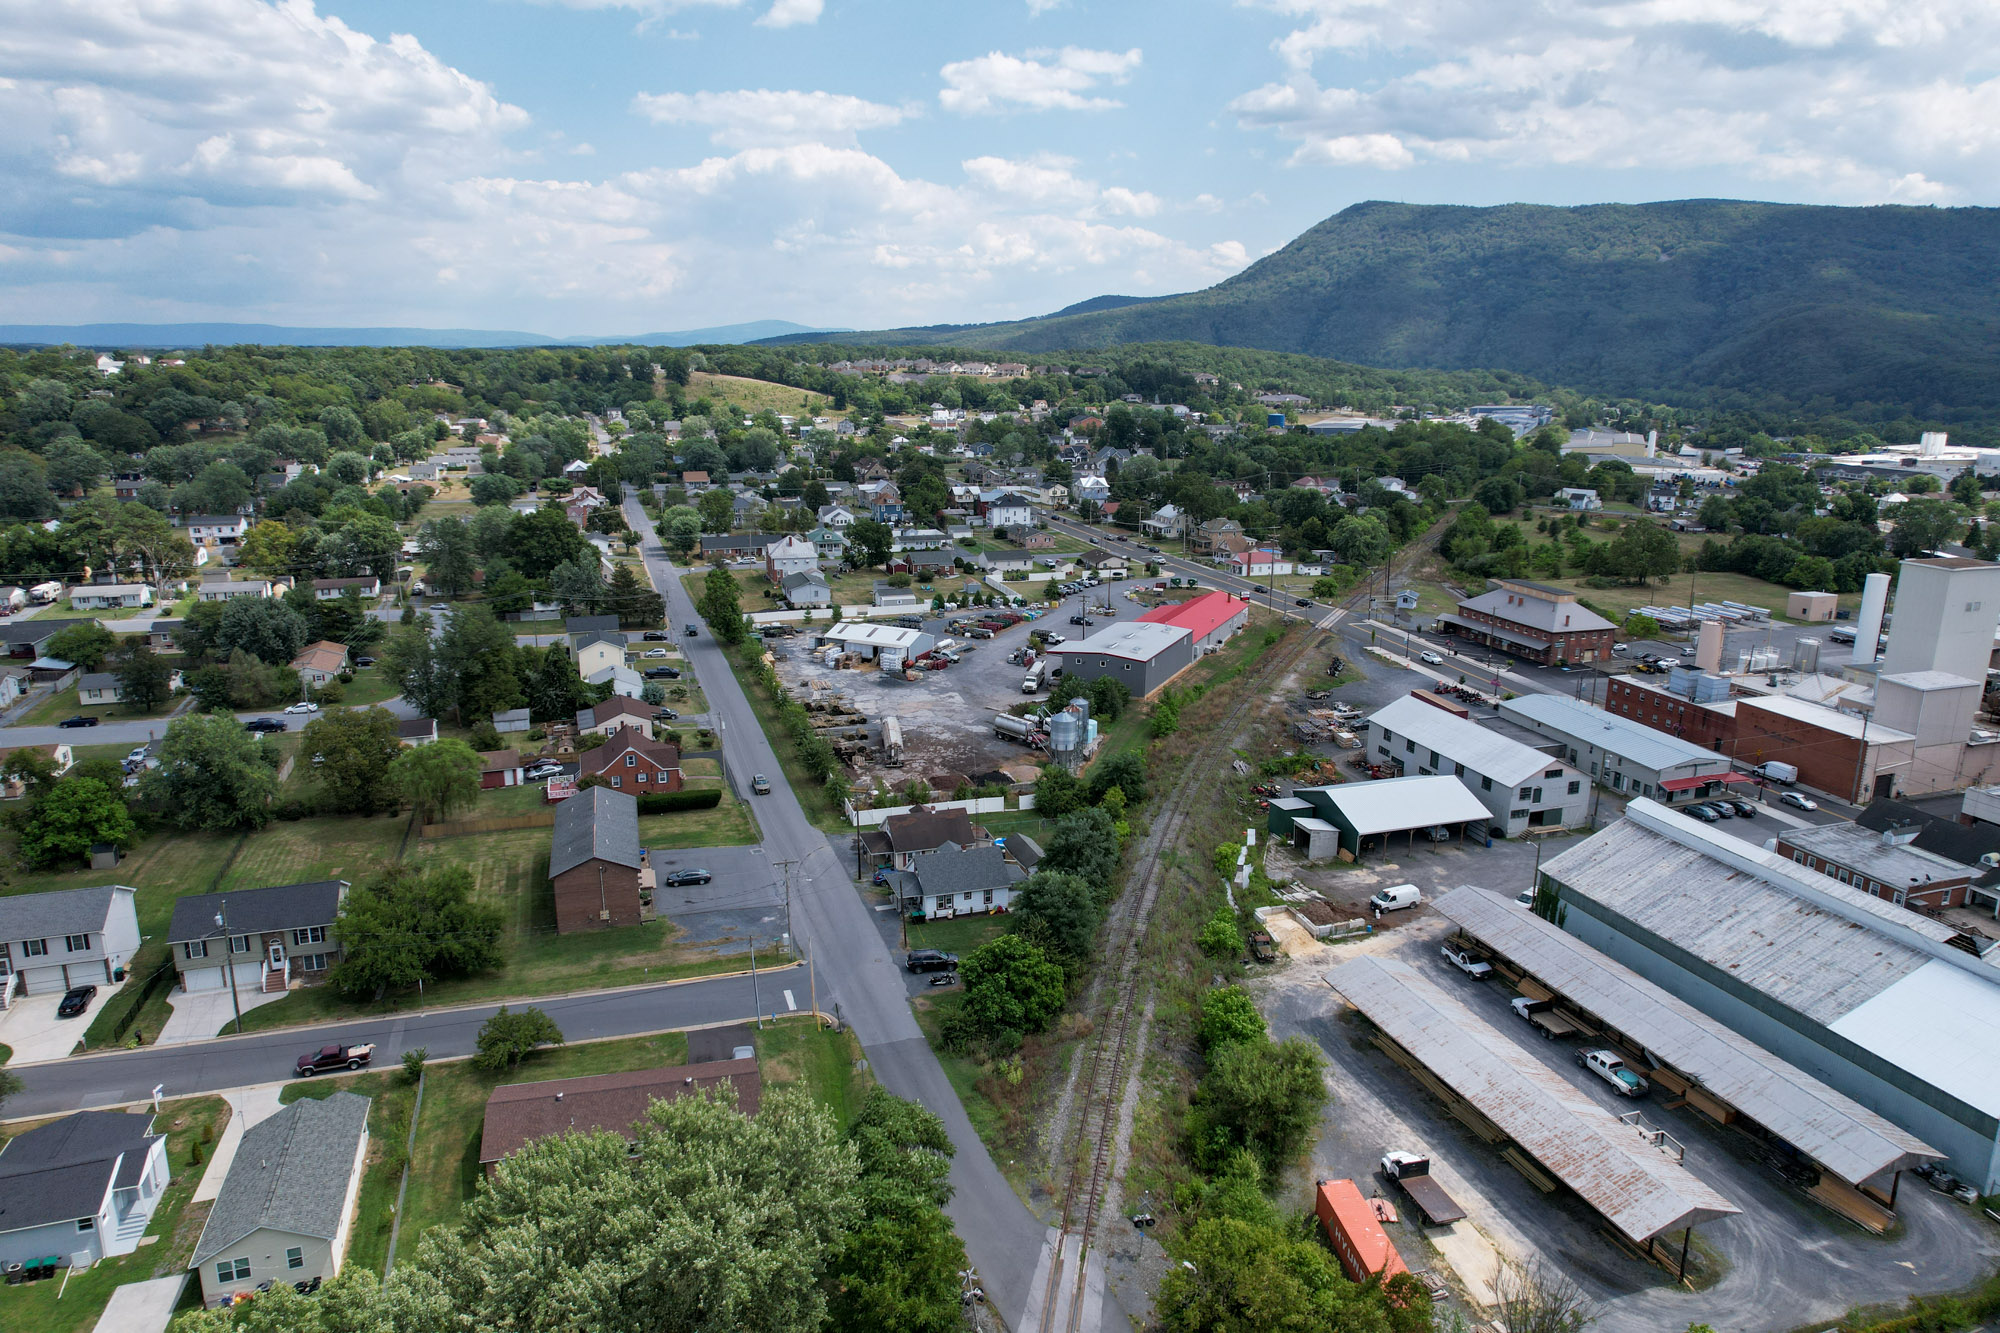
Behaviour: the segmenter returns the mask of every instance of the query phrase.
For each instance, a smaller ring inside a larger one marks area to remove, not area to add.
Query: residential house
[[[865,830],[861,834],[864,850],[872,865],[889,869],[908,869],[914,857],[948,846],[958,848],[971,846],[984,840],[972,824],[969,813],[963,809],[940,810],[920,804],[907,813],[890,817],[877,828]]]
[[[440,480],[440,475],[444,470],[443,463],[434,459],[415,462],[410,464],[408,474],[414,482],[436,482]]]
[[[1228,563],[1239,576],[1250,578],[1279,577],[1290,575],[1293,571],[1293,563],[1279,552],[1266,548],[1233,554],[1228,559]]]
[[[251,520],[242,515],[199,515],[176,518],[176,526],[182,527],[191,542],[198,546],[232,547],[239,543],[247,532]]]
[[[523,784],[523,762],[519,751],[514,749],[504,749],[496,751],[481,752],[481,789],[498,789]]]
[[[437,719],[431,718],[400,719],[398,726],[398,737],[401,744],[411,746],[430,744],[438,739]]]
[[[27,692],[31,679],[31,674],[27,669],[16,667],[0,667],[0,710],[9,707]]]
[[[681,484],[691,497],[712,489],[713,483],[708,472],[704,470],[689,470],[681,473]]]
[[[604,744],[582,753],[579,763],[579,778],[597,776],[615,789],[641,794],[677,791],[683,786],[680,751],[676,744],[652,740],[643,729],[624,728],[614,732]]]
[[[9,759],[18,752],[29,750],[39,753],[52,767],[52,772],[59,777],[68,772],[73,763],[72,749],[67,742],[36,745],[0,747],[0,768],[4,768]],[[13,777],[0,778],[4,785],[4,791],[0,791],[0,799],[18,799],[25,794],[26,786],[21,779]]]
[[[73,626],[95,626],[98,622],[93,617],[77,617],[54,619],[37,617],[33,619],[0,621],[0,642],[4,642],[10,657],[17,659],[35,659],[41,656],[41,646],[47,639]]]
[[[227,989],[233,983],[239,991],[274,993],[286,990],[293,982],[308,983],[322,980],[327,970],[343,956],[336,929],[340,908],[350,886],[345,880],[323,880],[225,893],[182,896],[175,903],[167,937],[183,990],[191,994]]]
[[[84,673],[78,680],[78,700],[80,705],[93,706],[121,703],[124,698],[124,687],[121,679],[116,673],[108,672]],[[182,687],[182,672],[176,669],[170,672],[169,691],[179,691]]]
[[[275,1286],[331,1280],[341,1269],[356,1216],[368,1147],[369,1098],[341,1090],[325,1098],[302,1098],[245,1130],[189,1263],[200,1279],[204,1306],[217,1307]]]
[[[594,686],[609,686],[612,696],[639,699],[642,695],[645,682],[637,669],[622,662],[583,676],[586,682]]]
[[[1595,488],[1585,487],[1563,487],[1555,495],[1556,503],[1565,505],[1572,511],[1585,512],[1602,510],[1603,506],[1602,500]]]
[[[1015,538],[1026,550],[1041,550],[1053,548],[1056,544],[1056,537],[1050,532],[1038,530],[1031,530]]]
[[[873,603],[877,609],[916,609],[922,604],[917,594],[909,588],[897,588],[885,581],[877,581],[873,584]]]
[[[1,987],[8,987],[14,994],[54,994],[84,984],[110,984],[114,971],[128,965],[139,947],[140,937],[134,905],[135,889],[117,884],[0,897],[0,974]],[[0,1194],[0,1209],[4,1209],[5,1194]]]
[[[884,564],[888,573],[908,573],[919,579],[929,579],[934,578],[954,567],[957,557],[948,551],[930,550],[915,550],[893,556]]]
[[[1196,525],[1188,534],[1188,545],[1191,553],[1213,555],[1221,549],[1217,544],[1224,537],[1242,539],[1243,530],[1240,523],[1226,518],[1214,518]]]
[[[729,534],[706,534],[700,537],[698,548],[703,561],[719,557],[732,559],[760,558],[764,549],[782,538],[782,534],[755,532]]]
[[[344,645],[322,640],[307,645],[289,664],[303,685],[321,689],[349,669],[350,662],[348,651]]]
[[[153,605],[155,598],[153,587],[141,584],[96,584],[77,586],[70,591],[71,606],[77,610],[107,610],[148,607]]]
[[[947,533],[937,528],[912,526],[896,529],[892,535],[892,551],[911,551],[938,550],[950,545],[950,539]]]
[[[1382,476],[1374,479],[1376,485],[1398,497],[1414,501],[1419,498],[1417,492],[1404,482],[1401,478],[1393,476]]]
[[[625,665],[627,641],[625,633],[615,630],[595,630],[583,633],[570,635],[578,673],[587,679],[606,670]]]
[[[182,627],[183,622],[178,619],[153,620],[148,630],[143,632],[148,646],[159,652],[178,652],[175,636]]]
[[[351,589],[363,599],[374,599],[380,596],[381,588],[380,579],[373,575],[369,576],[313,580],[310,585],[314,598],[321,601],[337,600]]]
[[[1037,562],[1035,557],[1024,550],[1017,552],[983,552],[974,557],[974,566],[989,574],[1000,574],[1031,571]]]
[[[889,871],[887,876],[904,912],[914,919],[936,920],[968,915],[1008,911],[1014,887],[1027,874],[1007,857],[1003,849],[989,844],[970,847],[950,846],[912,856],[908,869]]]
[[[530,731],[532,727],[530,710],[525,707],[493,713],[492,722],[496,731],[505,734]]]
[[[1147,535],[1159,538],[1172,538],[1182,535],[1185,525],[1185,516],[1176,506],[1169,504],[1162,507],[1140,523],[1140,530]]]
[[[865,497],[870,509],[870,515],[875,521],[893,524],[900,523],[906,514],[899,489],[891,482],[883,482]]]
[[[789,607],[796,609],[825,607],[832,605],[832,595],[830,587],[823,576],[816,570],[786,574],[781,583],[783,597]]]
[[[273,596],[272,584],[267,580],[258,579],[244,580],[224,580],[205,581],[198,586],[197,593],[199,600],[206,602],[225,602],[241,598],[269,598]]]
[[[638,924],[644,919],[641,910],[641,887],[651,889],[651,874],[639,847],[637,803],[634,794],[602,786],[586,788],[557,805],[549,870],[558,934]]]
[[[1131,563],[1126,556],[1111,551],[1094,548],[1076,556],[1077,563],[1100,578],[1124,578],[1131,570]]]
[[[788,536],[764,549],[766,575],[772,582],[782,584],[787,575],[816,571],[818,567],[819,553],[811,542],[794,536]]]
[[[594,734],[608,736],[619,730],[635,728],[644,734],[649,735],[656,708],[622,696],[615,696],[603,702],[577,712],[575,720],[579,734]]]
[[[814,528],[806,534],[806,539],[812,543],[824,559],[839,560],[845,555],[847,545],[844,529],[827,526]]]
[[[1102,476],[1090,475],[1078,476],[1071,493],[1079,507],[1086,503],[1100,505],[1110,499],[1110,486]]]
[[[501,1160],[540,1138],[563,1133],[615,1132],[632,1141],[651,1104],[703,1093],[726,1084],[734,1092],[737,1110],[753,1116],[760,1105],[761,1077],[754,1057],[677,1066],[504,1085],[492,1090],[485,1107],[479,1155],[481,1170],[489,1175]]]
[[[61,1263],[79,1268],[136,1251],[169,1181],[166,1134],[154,1134],[152,1115],[85,1110],[18,1134],[0,1147],[0,1267],[25,1264],[54,1255]]]
[[[1010,529],[1032,527],[1035,521],[1032,505],[1027,498],[1014,491],[1006,491],[982,497],[981,508],[989,527]]]
[[[817,521],[821,526],[838,530],[844,530],[853,524],[857,518],[853,511],[840,504],[829,504],[818,509],[816,515]]]

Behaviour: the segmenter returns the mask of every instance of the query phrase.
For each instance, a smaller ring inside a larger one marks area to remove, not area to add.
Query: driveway
[[[56,991],[16,998],[12,1006],[0,1015],[0,1041],[12,1049],[9,1067],[64,1059],[82,1038],[99,1009],[125,983],[101,983],[84,1015],[66,1019],[56,1018],[56,1011],[64,993]]]
[[[94,1327],[94,1333],[164,1333],[189,1275],[182,1273],[167,1277],[121,1285],[116,1288]]]
[[[226,988],[220,991],[191,994],[180,991],[171,992],[168,997],[171,1016],[155,1039],[154,1045],[164,1046],[209,1040],[225,1032],[236,1012],[230,993]],[[286,997],[284,992],[267,993],[253,989],[246,991],[239,987],[238,996],[243,1013]]]

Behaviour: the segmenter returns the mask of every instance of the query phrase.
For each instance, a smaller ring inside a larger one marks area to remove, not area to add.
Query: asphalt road
[[[251,1034],[207,1042],[80,1057],[20,1067],[24,1090],[7,1101],[7,1113],[14,1117],[44,1115],[142,1100],[159,1084],[169,1098],[292,1078],[297,1055],[331,1042],[376,1044],[375,1064],[392,1067],[406,1050],[424,1047],[433,1058],[471,1055],[478,1030],[498,1004],[394,1015],[313,1029]],[[559,997],[534,1002],[552,1017],[570,1041],[727,1022],[806,1009],[810,1002],[807,972],[801,967],[789,967],[756,979],[729,977]],[[794,1004],[787,1005],[784,991],[791,990]]]
[[[171,718],[161,717],[141,720],[102,722],[94,727],[66,728],[51,725],[32,727],[9,726],[0,731],[0,742],[9,746],[66,743],[73,745],[121,744],[135,746],[159,739],[164,733]],[[237,713],[235,717],[244,722],[259,718],[273,718],[286,722],[288,731],[299,732],[315,715],[287,714],[281,708]],[[381,705],[400,718],[416,717],[415,709],[398,696]]]
[[[793,928],[797,944],[816,958],[820,1006],[852,1025],[878,1080],[895,1095],[920,1102],[940,1116],[957,1150],[950,1176],[955,1195],[948,1209],[988,1296],[1010,1326],[1020,1322],[1049,1229],[1031,1213],[998,1170],[909,1010],[905,978],[850,876],[847,858],[807,819],[783,776],[783,771],[722,651],[691,603],[661,543],[648,535],[641,552],[656,587],[666,600],[668,625],[702,624],[699,636],[679,640],[710,702],[709,716],[725,755],[727,772],[741,799],[754,800],[767,861],[782,874],[787,861],[791,866]],[[632,494],[624,508],[634,530],[650,534],[653,526]],[[773,777],[773,792],[753,799],[746,786],[757,771]]]

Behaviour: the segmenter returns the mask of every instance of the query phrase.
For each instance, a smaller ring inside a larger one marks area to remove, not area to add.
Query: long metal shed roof
[[[1434,907],[1473,936],[1568,999],[1645,1045],[1647,1050],[1710,1093],[1806,1153],[1825,1168],[1853,1184],[1944,1155],[1848,1097],[1698,1011],[1635,972],[1534,913],[1475,887],[1461,887],[1435,900]]]
[[[1733,1204],[1491,1026],[1405,963],[1364,955],[1325,974],[1330,985],[1633,1242],[1641,1244],[1655,1236],[1740,1212]]]
[[[1491,812],[1456,776],[1442,775],[1417,775],[1304,789],[1322,792],[1361,836],[1371,836],[1426,826],[1491,820]]]

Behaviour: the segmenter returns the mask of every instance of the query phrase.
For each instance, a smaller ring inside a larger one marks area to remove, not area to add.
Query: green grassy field
[[[188,1201],[205,1168],[209,1148],[228,1118],[228,1106],[219,1098],[197,1098],[164,1103],[154,1127],[167,1133],[170,1183],[160,1199],[146,1235],[155,1240],[127,1255],[109,1259],[64,1282],[62,1278],[15,1286],[0,1286],[0,1328],[36,1333],[86,1333],[94,1328],[116,1286],[166,1276],[185,1269],[207,1212],[207,1204],[190,1209]],[[25,1124],[13,1127],[16,1134],[34,1126]]]
[[[149,718],[165,719],[181,701],[180,697],[171,698],[157,710],[139,711],[122,704],[93,704],[86,706],[80,703],[76,687],[72,686],[56,693],[37,704],[12,725],[19,726],[52,726],[72,716],[79,715],[95,716],[106,722],[134,720]],[[80,729],[78,735],[86,734]]]
[[[354,680],[344,685],[341,705],[349,707],[366,707],[385,702],[401,694],[401,684],[379,666],[358,669]]]
[[[844,415],[832,408],[831,400],[823,395],[779,383],[743,377],[699,371],[690,374],[685,392],[690,400],[705,397],[734,405],[753,415],[766,410],[785,415]]]

